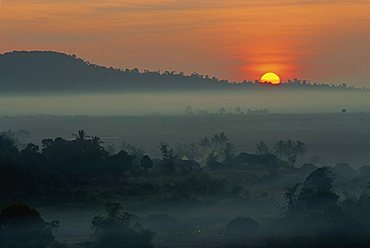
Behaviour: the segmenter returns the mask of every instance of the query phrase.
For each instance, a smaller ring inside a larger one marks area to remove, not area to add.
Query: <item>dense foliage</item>
[[[35,206],[53,206],[65,204],[88,206],[101,206],[105,203],[105,214],[94,217],[92,221],[93,234],[86,247],[102,248],[109,247],[154,247],[153,242],[155,235],[148,227],[164,232],[172,229],[178,232],[189,232],[188,228],[167,215],[156,214],[144,219],[145,227],[140,224],[143,219],[124,210],[121,203],[136,197],[140,201],[146,199],[151,205],[154,201],[171,203],[171,206],[188,206],[200,199],[233,200],[246,204],[268,198],[268,193],[263,191],[259,197],[255,192],[248,192],[246,185],[254,185],[273,188],[274,183],[278,183],[283,180],[294,184],[285,193],[286,204],[280,217],[260,223],[249,217],[239,216],[226,223],[219,247],[263,247],[267,248],[294,247],[370,247],[368,232],[370,228],[370,190],[366,185],[369,181],[369,167],[365,166],[356,171],[343,162],[333,167],[324,167],[318,168],[312,164],[305,164],[298,169],[297,165],[308,149],[302,141],[282,140],[270,147],[263,140],[257,144],[255,153],[237,152],[226,134],[222,132],[210,137],[204,137],[198,143],[178,144],[173,147],[166,143],[160,143],[161,158],[153,159],[142,149],[126,143],[122,144],[122,149],[116,152],[108,151],[99,137],[91,137],[83,130],[79,130],[71,139],[58,138],[41,140],[42,148],[34,144],[28,144],[20,149],[11,132],[0,134],[0,205],[5,206],[0,214],[0,245],[7,248],[26,248],[63,247],[55,241],[52,230],[59,222],[46,222],[37,211],[23,204],[13,204],[20,202]],[[349,186],[357,188],[356,194],[342,193],[341,190]],[[197,233],[202,231],[199,227]]]
[[[54,243],[54,237],[52,233],[52,227],[57,227],[57,222],[49,223],[45,222],[37,211],[28,207],[29,206],[17,204],[12,206],[7,207],[1,210],[0,215],[0,241],[1,247],[8,248],[45,248]]]

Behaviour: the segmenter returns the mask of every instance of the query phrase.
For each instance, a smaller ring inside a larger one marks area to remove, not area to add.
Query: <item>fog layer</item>
[[[192,91],[178,92],[150,92],[142,93],[96,94],[32,95],[2,95],[0,98],[0,115],[33,115],[42,114],[65,115],[77,114],[98,115],[139,115],[156,113],[167,114],[183,114],[187,105],[191,106],[194,113],[198,113],[199,110],[208,111],[209,113],[216,112],[223,106],[227,112],[233,112],[238,105],[241,111],[245,112],[249,109],[254,110],[263,109],[267,109],[271,112],[280,113],[319,113],[338,112],[344,109],[353,112],[367,112],[370,108],[370,103],[369,99],[370,95],[369,91],[353,91],[349,90],[343,91],[336,90],[330,91],[289,90],[285,91],[269,89],[245,92],[227,91],[196,92]]]

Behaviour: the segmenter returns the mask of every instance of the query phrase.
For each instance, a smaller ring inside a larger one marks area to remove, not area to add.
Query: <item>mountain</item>
[[[69,55],[61,53],[48,51],[16,51],[0,55],[0,89],[2,92],[57,91],[105,91],[128,90],[181,89],[205,89],[225,87],[229,86],[228,82],[215,79],[207,79],[195,74],[188,76],[167,72],[163,73],[155,72],[141,72],[137,69],[129,70],[124,70],[100,66],[90,63],[79,58],[74,55]]]
[[[50,51],[14,51],[9,53],[0,54],[0,91],[12,93],[47,92],[79,92],[126,91],[130,90],[134,91],[151,90],[207,90],[253,88],[265,88],[261,84],[247,81],[238,84],[223,80],[198,74],[194,74],[187,76],[182,73],[166,72],[163,73],[150,71],[146,71],[142,72],[137,69],[129,70],[125,70],[105,67],[90,63],[73,55]],[[283,85],[282,88],[328,88],[345,89],[352,88],[345,85],[339,86],[335,86],[323,84],[311,84],[297,80]]]

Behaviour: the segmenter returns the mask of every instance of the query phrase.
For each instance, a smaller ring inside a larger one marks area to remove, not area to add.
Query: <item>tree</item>
[[[269,148],[265,142],[264,141],[260,141],[257,145],[256,143],[256,154],[261,155],[269,153]]]
[[[0,134],[0,190],[5,188],[9,190],[14,187],[18,187],[21,185],[18,183],[23,181],[24,172],[23,174],[21,163],[20,165],[19,161],[19,151],[15,144],[14,140],[7,135],[3,133],[4,134]]]
[[[192,115],[193,114],[192,107],[188,105],[187,107],[186,105],[185,114],[188,115]]]
[[[105,165],[104,167],[107,172],[109,176],[111,176],[116,180],[118,180],[127,174],[127,172],[132,172],[134,169],[134,165],[133,163],[134,157],[130,155],[126,152],[126,151],[122,150],[119,152],[111,156],[106,160]]]
[[[285,195],[289,202],[289,211],[296,213],[303,213],[316,214],[316,216],[324,215],[328,209],[333,209],[337,207],[337,203],[339,196],[334,192],[332,187],[333,179],[333,175],[331,171],[324,167],[318,169],[314,171],[307,177],[302,185],[296,185],[293,189],[288,191]]]
[[[122,142],[121,146],[121,150],[122,149],[126,151],[131,155],[133,155],[138,159],[142,158],[145,154],[146,153],[144,149],[143,148],[132,145],[126,142]]]
[[[32,209],[25,205],[18,204],[4,208],[0,214],[0,241],[1,247],[8,248],[44,248],[54,243],[54,237],[52,233],[52,228],[58,226],[58,222],[46,223],[41,216],[36,210]]]
[[[151,158],[147,155],[146,155],[142,157],[141,162],[140,164],[142,165],[140,166],[146,169],[150,169],[153,168],[153,162]]]
[[[5,158],[6,157],[11,158],[15,158],[17,157],[19,152],[17,147],[16,147],[14,139],[10,136],[5,133],[0,133],[0,159],[1,157]]]
[[[94,233],[92,237],[95,248],[119,248],[123,247],[130,248],[149,248],[153,247],[151,243],[154,234],[152,231],[144,229],[141,226],[139,222],[134,221],[134,216],[128,212],[124,212],[122,206],[117,203],[106,203],[105,208],[106,216],[98,216],[94,217],[92,222]]]
[[[175,165],[175,161],[176,157],[174,154],[174,153],[173,149],[170,149],[168,144],[163,142],[160,143],[160,148],[162,155],[162,157],[161,166],[164,172],[165,173],[169,175],[170,175],[176,172]]]
[[[284,141],[281,140],[277,142],[274,147],[275,154],[280,158],[283,158],[285,156],[286,152],[286,146]]]
[[[93,136],[91,139],[92,144],[97,147],[101,147],[101,146],[104,142],[99,138],[101,137]]]
[[[73,134],[73,137],[75,137],[75,140],[78,141],[85,141],[90,137],[87,134],[87,132],[83,130],[79,130],[77,134]]]
[[[302,142],[300,141],[296,141],[294,149],[295,154],[299,157],[303,157],[307,150],[307,149],[306,145]]]
[[[296,210],[295,208],[299,198],[299,194],[302,186],[303,185],[299,183],[292,187],[288,188],[286,192],[285,191],[284,196],[287,201],[288,206],[287,207],[287,211],[291,212],[290,213],[295,211]]]
[[[200,154],[200,153],[198,145],[192,142],[193,143],[191,143],[187,146],[188,150],[187,148],[187,152],[186,156],[187,154],[188,159],[193,160],[195,160],[199,158]]]
[[[311,173],[305,180],[303,184],[298,184],[294,187],[289,189],[285,194],[288,206],[283,217],[277,220],[271,227],[271,234],[276,237],[270,237],[267,247],[277,247],[275,248],[285,247],[289,248],[298,247],[368,247],[368,240],[362,238],[368,235],[363,235],[355,236],[352,228],[358,228],[357,224],[351,216],[346,214],[338,203],[339,196],[334,191],[332,186],[333,180],[333,176],[331,172],[328,168],[319,168]],[[362,243],[364,240],[366,245]]]
[[[215,134],[212,139],[212,143],[217,147],[220,146],[224,146],[227,142],[228,144],[229,139],[227,135],[226,136],[225,132],[220,132],[219,134]]]
[[[242,112],[240,106],[238,106],[235,108],[235,112],[238,114],[242,114]]]
[[[206,150],[208,150],[211,146],[212,142],[211,141],[208,137],[205,137],[199,141],[201,142],[199,143],[200,147]]]
[[[234,152],[234,148],[231,143],[225,143],[224,147],[222,151],[222,152],[224,156],[224,163],[232,163],[232,159],[233,160],[235,156]]]
[[[217,148],[220,143],[221,143],[220,138],[218,134],[215,134],[212,138],[212,144],[214,144]]]
[[[219,139],[220,143],[224,145],[228,143],[229,139],[227,135],[226,136],[225,132],[220,132],[219,135]]]
[[[226,224],[225,232],[224,235],[228,242],[235,243],[246,243],[256,238],[261,228],[259,224],[256,221],[249,217],[237,217],[232,220]]]
[[[283,159],[287,159],[292,166],[294,165],[297,159],[297,158],[301,158],[306,153],[307,149],[304,143],[298,140],[296,141],[289,140],[285,141],[281,140],[274,146],[275,153],[279,158]]]
[[[22,152],[31,153],[35,153],[39,152],[39,146],[35,145],[36,144],[29,143],[22,151]]]
[[[226,112],[225,108],[223,107],[221,107],[218,111],[220,115],[224,115]]]
[[[220,167],[218,166],[223,165],[219,162],[218,161],[218,156],[214,153],[216,152],[212,152],[208,155],[206,163],[206,166],[211,168]]]
[[[165,160],[174,160],[175,158],[173,149],[170,149],[168,144],[163,142],[161,142],[160,145],[160,150],[162,154],[162,158]]]

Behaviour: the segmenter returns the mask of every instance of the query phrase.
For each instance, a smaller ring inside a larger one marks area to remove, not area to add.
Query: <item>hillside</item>
[[[88,62],[75,56],[51,51],[16,51],[0,54],[0,92],[92,92],[126,91],[131,90],[135,91],[150,90],[216,90],[220,89],[261,88],[266,87],[252,82],[245,82],[237,84],[226,81],[197,74],[193,74],[189,76],[182,73],[164,72],[156,72],[148,71],[142,72],[137,69],[125,70],[100,66]],[[340,89],[352,89],[344,85],[336,86],[321,84],[309,84],[298,80],[284,84],[278,88],[314,88],[327,89],[331,88]]]
[[[216,79],[209,79],[203,78],[199,75],[185,76],[181,74],[152,72],[141,72],[137,69],[129,70],[123,70],[112,68],[108,68],[89,63],[73,55],[67,55],[62,53],[34,51],[30,52],[21,51],[7,53],[0,55],[0,90],[5,91],[98,91],[133,90],[170,89],[205,89],[225,87],[229,85]]]

